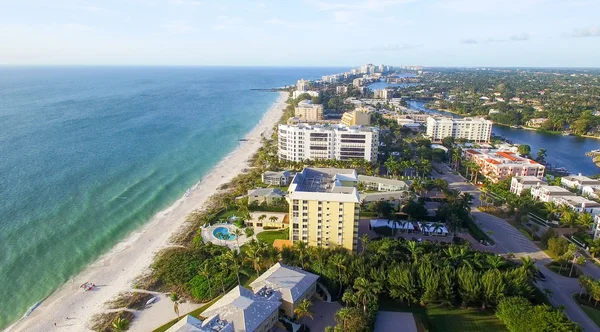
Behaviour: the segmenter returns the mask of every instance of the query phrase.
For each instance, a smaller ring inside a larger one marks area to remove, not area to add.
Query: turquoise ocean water
[[[277,98],[277,94],[251,91],[252,88],[271,88],[295,83],[298,78],[311,79],[345,70],[340,68],[144,67],[0,67],[0,286],[0,329],[19,318],[32,305],[46,296],[161,210],[180,197],[238,144],[237,139],[247,134]]]

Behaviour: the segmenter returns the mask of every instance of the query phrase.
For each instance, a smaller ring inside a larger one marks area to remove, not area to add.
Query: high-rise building
[[[382,89],[378,90],[374,90],[373,93],[374,94],[373,98],[378,99],[391,99],[393,96],[393,90],[389,89]]]
[[[311,81],[302,79],[300,79],[299,81],[298,79],[296,86],[296,90],[301,91],[305,91],[309,89],[311,85]]]
[[[452,137],[456,139],[460,138],[476,142],[489,142],[491,136],[492,126],[493,122],[482,118],[464,118],[428,117],[426,124],[427,125],[426,136],[432,139],[433,142],[438,142],[447,137]]]
[[[280,159],[284,160],[297,162],[309,159],[335,159],[339,160],[362,159],[373,162],[377,160],[379,140],[379,130],[375,127],[354,126],[350,127],[341,124],[335,125],[309,125],[300,123],[296,125],[279,125],[278,132],[278,154]]]
[[[353,86],[359,88],[357,87],[362,87],[364,84],[364,78],[357,78],[353,79]]]
[[[290,218],[289,237],[292,243],[301,241],[311,246],[317,246],[328,248],[340,246],[353,251],[357,249],[360,200],[357,188],[358,181],[356,171],[351,169],[319,168],[306,168],[301,172],[296,174],[288,190],[289,214]]]
[[[311,100],[302,100],[295,109],[294,116],[300,119],[311,121],[317,121],[323,119],[323,105],[319,104],[313,104]]]
[[[344,94],[348,92],[348,86],[337,86],[336,89],[336,94]]]

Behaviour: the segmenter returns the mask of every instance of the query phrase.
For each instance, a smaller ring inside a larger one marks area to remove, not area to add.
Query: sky
[[[296,0],[248,1],[216,0],[51,0],[0,0],[0,64],[9,65],[221,65],[246,66],[354,66],[366,63],[398,65],[448,66],[600,67],[600,0]]]

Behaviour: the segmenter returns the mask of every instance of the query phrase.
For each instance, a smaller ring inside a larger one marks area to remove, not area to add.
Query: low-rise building
[[[567,188],[575,189],[581,191],[584,186],[600,186],[600,180],[589,178],[580,174],[578,175],[572,175],[561,177],[561,185]]]
[[[339,160],[362,159],[369,161],[376,161],[378,156],[379,134],[378,128],[374,127],[354,126],[350,127],[342,125],[313,125],[299,124],[297,125],[279,125],[278,130],[278,155],[281,160],[296,161],[296,162],[314,159],[335,159]]]
[[[248,204],[263,204],[261,203],[271,204],[281,200],[285,198],[285,193],[279,189],[275,188],[257,188],[248,190],[247,194],[248,200]]]
[[[530,127],[537,128],[541,127],[548,119],[546,118],[533,118],[526,122],[526,126]]]
[[[562,197],[574,197],[575,194],[564,188],[557,186],[538,185],[531,187],[531,195],[536,199],[543,202],[554,202],[557,198]]]
[[[589,213],[593,215],[596,215],[600,213],[600,203],[590,200],[580,196],[564,196],[556,197],[554,201],[557,204],[561,205],[565,205],[569,207],[573,210],[579,213]]]
[[[272,331],[279,320],[279,311],[281,304],[281,293],[265,288],[254,292],[241,286],[237,286],[217,301],[203,312],[202,315],[208,317],[207,321],[212,321],[220,324],[216,331],[246,332],[261,331]]]
[[[364,175],[358,175],[358,182],[364,185],[366,190],[387,191],[401,191],[409,189],[409,185],[405,182],[400,180],[384,178]]]
[[[323,105],[319,104],[313,104],[311,100],[302,100],[295,109],[294,116],[301,119],[312,120],[323,120]]]
[[[336,89],[336,94],[343,94],[348,93],[348,86],[337,86]]]
[[[307,94],[312,97],[319,97],[320,93],[319,91],[307,90],[297,90],[292,92],[292,97],[295,99],[304,94]]]
[[[593,199],[600,199],[600,186],[593,186],[585,185],[587,186],[583,186],[581,191],[582,193],[582,195],[584,195]]]
[[[543,181],[539,178],[534,176],[514,176],[511,180],[510,192],[517,195],[521,195],[522,191],[538,185],[544,185]]]
[[[426,136],[432,139],[433,142],[440,142],[447,137],[452,137],[456,139],[460,138],[475,142],[489,142],[491,136],[492,126],[492,122],[483,118],[460,118],[462,119],[443,117],[435,117],[429,116],[426,123],[427,127]]]
[[[393,90],[389,89],[382,89],[380,90],[374,90],[373,93],[373,98],[378,99],[384,99],[388,100],[392,98],[393,96]]]
[[[262,175],[262,181],[264,184],[276,186],[288,186],[292,178],[292,174],[288,171],[265,171]]]
[[[256,279],[250,285],[254,292],[258,292],[262,289],[267,289],[281,293],[281,302],[280,310],[283,310],[288,317],[295,317],[294,311],[300,302],[305,299],[310,300],[316,292],[316,287],[319,276],[281,263],[277,263]]]
[[[515,176],[532,176],[541,180],[544,176],[545,166],[540,164],[533,160],[527,158],[521,157],[517,154],[511,151],[505,151],[489,149],[468,149],[463,152],[463,157],[476,163],[480,169],[480,173],[487,177],[490,181],[494,182]]]
[[[344,113],[341,119],[341,124],[348,126],[364,125],[365,126],[370,125],[371,121],[371,116],[369,110],[365,108],[361,107],[354,110],[350,111]]]

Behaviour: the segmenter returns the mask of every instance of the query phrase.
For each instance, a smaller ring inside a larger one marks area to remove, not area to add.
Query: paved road
[[[504,220],[473,208],[472,213],[476,221],[480,223],[485,232],[492,231],[492,237],[496,243],[495,247],[489,250],[499,254],[513,253],[518,257],[529,256],[536,261],[536,265],[548,280],[538,282],[538,289],[549,289],[552,293],[550,300],[556,305],[562,305],[566,307],[565,311],[569,318],[582,326],[586,332],[600,331],[598,327],[579,307],[570,296],[581,291],[577,279],[560,276],[549,270],[543,265],[550,262],[551,258],[518,230]],[[478,188],[468,183],[460,176],[451,173],[447,166],[439,166],[446,174],[437,176],[447,180],[450,188],[470,192],[475,197],[473,206],[479,206],[479,192]],[[585,267],[584,272],[596,278],[600,278],[600,269],[590,263]]]

